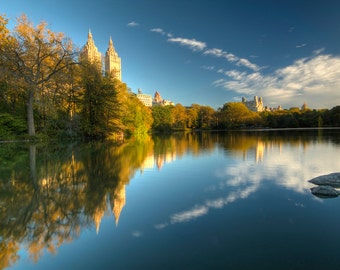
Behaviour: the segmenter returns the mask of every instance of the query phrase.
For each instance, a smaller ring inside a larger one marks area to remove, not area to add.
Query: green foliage
[[[325,112],[324,115],[325,120],[324,123],[326,126],[339,127],[340,127],[340,106],[335,106],[337,107],[334,107],[330,110]]]
[[[167,132],[171,131],[171,126],[173,121],[172,118],[171,110],[170,106],[153,106],[152,109],[153,124],[152,127],[153,130],[159,132]]]
[[[324,110],[311,110],[307,109],[303,110],[299,110],[298,108],[292,108],[289,110],[285,110],[270,112],[264,112],[260,114],[263,120],[263,125],[267,127],[276,128],[294,128],[315,127],[320,127],[324,126],[324,122],[325,112]]]
[[[25,119],[6,113],[0,113],[0,139],[10,139],[14,138],[19,135],[21,135],[27,131],[27,125]]]
[[[127,111],[124,118],[124,122],[127,128],[127,133],[138,137],[146,135],[150,130],[153,122],[152,114],[150,109],[145,106],[140,101],[135,95],[131,94],[130,93],[128,101],[127,102]]]

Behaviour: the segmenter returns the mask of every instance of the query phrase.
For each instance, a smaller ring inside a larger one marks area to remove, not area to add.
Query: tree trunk
[[[33,112],[34,96],[34,92],[33,90],[29,90],[29,94],[27,104],[27,117],[28,131],[28,135],[31,136],[35,136],[34,116]]]
[[[36,167],[36,145],[30,145],[29,148],[29,155],[30,173],[30,177],[33,184],[35,190],[39,189],[38,188],[37,180]]]

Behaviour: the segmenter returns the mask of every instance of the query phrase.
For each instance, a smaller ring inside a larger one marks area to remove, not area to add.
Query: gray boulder
[[[335,188],[340,188],[340,174],[339,172],[337,173],[333,173],[326,175],[318,176],[308,181],[311,183],[321,186],[329,186]]]
[[[322,186],[319,186],[311,188],[311,193],[315,195],[322,198],[333,197],[337,197],[339,195],[339,191],[330,186],[324,185],[320,185]]]

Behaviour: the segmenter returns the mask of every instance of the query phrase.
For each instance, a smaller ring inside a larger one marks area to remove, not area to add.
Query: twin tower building
[[[105,73],[108,74],[112,74],[114,78],[121,80],[121,59],[118,55],[114,48],[113,43],[111,37],[110,37],[108,49],[107,50],[103,61],[101,53],[100,53],[95,45],[92,35],[91,30],[90,32],[89,30],[87,43],[85,45],[82,50],[81,55],[90,62],[94,64],[97,64],[102,70],[102,65],[104,61],[104,63]]]

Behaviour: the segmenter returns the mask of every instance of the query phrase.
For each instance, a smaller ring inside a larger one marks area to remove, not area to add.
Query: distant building
[[[247,101],[245,97],[242,97],[242,103],[246,105],[246,106],[249,110],[257,112],[268,111],[279,111],[284,109],[282,108],[280,104],[278,107],[274,108],[266,106],[265,107],[263,101],[262,97],[260,97],[254,96],[254,99],[251,101]]]
[[[306,103],[306,101],[301,107],[301,109],[302,111],[309,110],[309,108]]]
[[[247,101],[245,97],[242,97],[242,103],[246,105],[246,106],[249,110],[257,112],[261,112],[264,111],[265,108],[263,102],[262,97],[253,96],[255,97],[254,98],[252,101]]]
[[[148,107],[157,106],[164,106],[175,105],[173,101],[163,99],[158,91],[155,92],[154,98],[152,98],[152,96],[147,94],[143,94],[141,89],[138,89],[137,97],[144,105]]]
[[[163,99],[158,91],[156,91],[154,96],[153,103],[152,105],[155,106],[164,106],[175,105],[174,102],[173,102],[169,100],[165,100]]]
[[[141,89],[138,89],[138,92],[137,97],[145,106],[150,107],[151,107],[153,102],[152,101],[152,96],[147,94],[143,94]]]
[[[279,107],[274,108],[266,106],[265,107],[264,111],[269,111],[273,112],[274,111],[278,111],[283,110],[282,106],[280,105],[277,106]]]
[[[114,48],[113,43],[111,38],[110,37],[109,44],[108,49],[107,49],[104,60],[105,66],[105,70],[106,74],[108,74],[112,73],[113,76],[118,79],[121,80],[121,59],[118,55]],[[103,65],[102,56],[95,45],[92,35],[91,30],[90,32],[89,30],[87,43],[86,43],[81,52],[81,56],[88,60],[90,63],[98,65],[98,68],[101,69]]]

